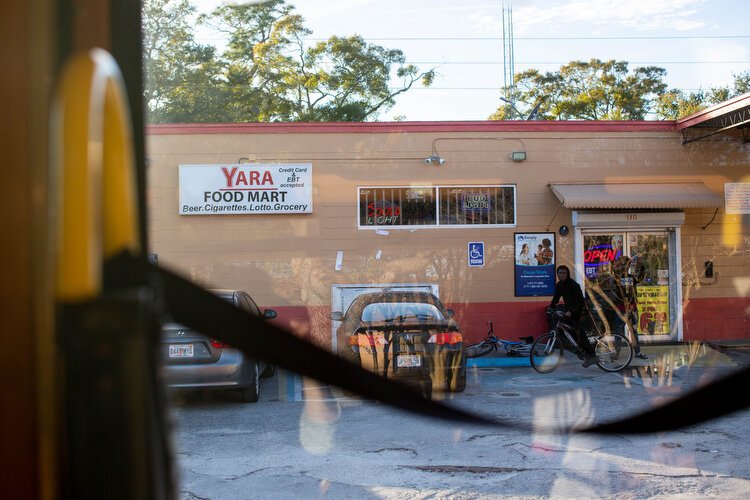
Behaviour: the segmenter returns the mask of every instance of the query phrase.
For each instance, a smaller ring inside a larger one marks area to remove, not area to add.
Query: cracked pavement
[[[539,375],[529,367],[477,368],[470,370],[466,392],[446,397],[449,404],[519,424],[521,428],[459,425],[411,415],[307,381],[305,393],[318,395],[305,401],[282,401],[275,377],[263,380],[260,403],[244,404],[232,395],[219,393],[190,394],[173,407],[175,452],[177,457],[180,496],[185,499],[324,498],[338,499],[591,498],[706,497],[750,498],[750,445],[744,431],[750,425],[750,412],[744,411],[690,428],[650,435],[602,436],[550,432],[562,427],[608,421],[657,405],[747,363],[749,351],[705,352],[688,363],[674,363],[680,356],[664,355],[652,348],[653,359],[614,374],[568,362],[551,374]]]

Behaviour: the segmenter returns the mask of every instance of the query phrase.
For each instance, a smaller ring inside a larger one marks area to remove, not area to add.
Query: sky
[[[484,120],[498,108],[504,79],[502,20],[502,10],[512,10],[513,52],[515,74],[534,67],[542,72],[555,71],[572,60],[611,59],[629,62],[629,68],[654,65],[667,69],[665,81],[670,87],[688,91],[731,85],[734,74],[750,70],[750,30],[748,26],[746,4],[739,0],[518,0],[512,1],[456,0],[288,0],[305,19],[305,25],[313,31],[312,38],[361,35],[371,43],[403,50],[407,60],[424,70],[435,68],[438,75],[430,88],[414,88],[398,97],[396,105],[379,116],[380,121],[389,121],[398,117],[410,121],[449,121]],[[205,13],[222,2],[217,0],[192,0],[198,10]]]

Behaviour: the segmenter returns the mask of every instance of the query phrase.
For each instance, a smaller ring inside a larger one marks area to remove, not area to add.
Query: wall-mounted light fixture
[[[435,165],[444,165],[447,161],[440,156],[437,150],[437,143],[441,141],[467,141],[480,140],[503,141],[512,140],[510,141],[515,141],[521,146],[520,150],[513,151],[507,158],[513,161],[520,162],[526,160],[527,150],[525,143],[521,138],[511,137],[437,137],[432,142],[432,151],[430,156],[424,159],[424,163],[427,165],[437,164]]]
[[[242,157],[237,160],[238,165],[239,164],[248,163],[250,162],[250,159],[247,157]]]
[[[428,165],[433,165],[431,164],[439,165],[443,165],[447,162],[446,161],[445,159],[436,154],[432,154],[432,155],[424,159],[425,164]]]
[[[510,160],[520,162],[526,160],[526,151],[513,151],[510,156]]]

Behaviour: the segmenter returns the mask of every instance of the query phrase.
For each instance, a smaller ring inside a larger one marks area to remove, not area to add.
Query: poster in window
[[[555,233],[514,233],[515,296],[550,296],[554,294],[555,280]]]

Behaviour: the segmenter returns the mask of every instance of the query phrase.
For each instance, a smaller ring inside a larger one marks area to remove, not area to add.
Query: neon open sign
[[[609,262],[613,262],[619,258],[620,256],[619,250],[612,248],[611,244],[603,244],[590,247],[584,251],[584,264],[588,267],[597,267]]]

